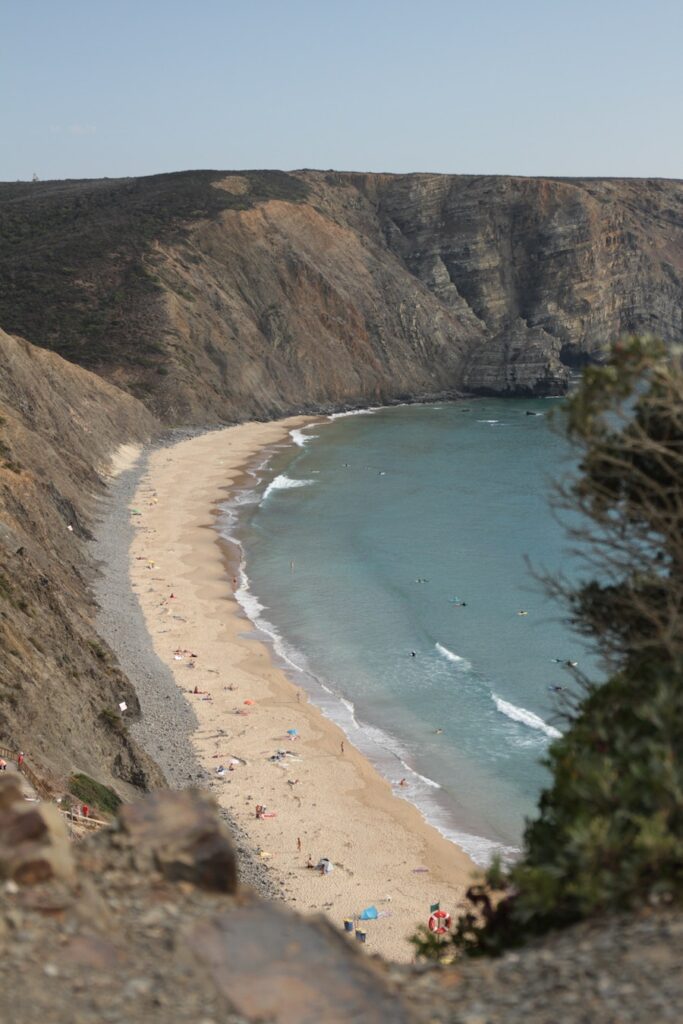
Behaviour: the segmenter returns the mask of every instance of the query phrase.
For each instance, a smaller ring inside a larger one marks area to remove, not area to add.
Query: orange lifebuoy
[[[437,934],[444,934],[450,929],[451,921],[451,917],[449,913],[443,910],[438,910],[429,916],[428,925],[430,931]]]

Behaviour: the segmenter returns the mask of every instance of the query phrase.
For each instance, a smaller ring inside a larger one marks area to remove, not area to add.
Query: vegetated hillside
[[[431,175],[372,175],[329,172],[199,171],[132,179],[0,184],[0,323],[127,388],[170,423],[204,423],[467,391],[502,394],[558,394],[566,387],[567,367],[594,355],[623,332],[652,331],[670,341],[683,330],[683,182],[656,180],[583,180]]]
[[[113,655],[91,626],[92,607],[86,581],[92,570],[86,545],[98,495],[102,495],[110,456],[121,442],[148,439],[157,423],[141,403],[88,372],[0,330],[0,744],[24,750],[31,763],[59,788],[73,770],[84,771],[106,784],[113,782],[123,797],[162,781],[160,771],[130,739],[117,711],[120,700],[128,704],[127,716],[135,716],[139,706],[132,685],[118,669]]]

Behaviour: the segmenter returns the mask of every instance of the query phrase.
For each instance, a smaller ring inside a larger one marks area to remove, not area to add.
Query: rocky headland
[[[0,325],[93,371],[139,398],[167,423],[213,423],[468,392],[503,395],[562,394],[570,367],[599,356],[605,344],[624,333],[653,332],[668,341],[680,337],[683,321],[683,182],[667,180],[569,179],[431,175],[381,175],[310,171],[233,173],[202,171],[139,178],[0,184]]]
[[[111,478],[123,455],[181,425],[194,427],[460,394],[561,395],[572,368],[599,357],[607,343],[626,333],[651,332],[672,343],[683,332],[683,181],[351,174],[334,172],[203,171],[130,179],[0,184],[0,414],[0,746],[27,751],[44,791],[63,794],[73,773],[84,773],[128,801],[169,781],[127,727],[141,718],[137,692],[95,625],[96,553],[91,543]],[[194,917],[189,905],[203,885],[189,869],[166,876],[157,855],[136,856],[125,824],[78,850],[65,878],[15,881],[15,854],[3,861],[2,968],[26,981],[10,1012],[59,1022],[65,1005],[74,1020],[167,1019],[169,997],[179,1019],[297,1019],[229,994],[219,968],[196,957],[195,937],[238,943],[261,913],[264,936],[278,911],[257,907],[249,920],[227,922],[212,898],[200,911],[212,917],[178,932],[174,921]],[[562,1020],[636,1020],[644,997],[652,1020],[664,1020],[678,997],[670,952],[680,943],[680,919],[667,915],[628,921],[628,932],[655,950],[633,992],[633,950],[619,925],[591,936],[589,928],[493,966],[411,980],[404,999],[399,980],[361,974],[358,1001],[388,1000],[384,1019],[483,1021],[555,1020],[551,996],[572,991],[579,976],[598,1016],[587,1017],[569,995]],[[4,839],[11,847],[43,834],[40,821],[14,820],[11,797],[2,798]],[[326,925],[303,925],[291,916],[292,943],[328,954]],[[82,978],[85,970],[108,999],[104,978],[120,968],[120,985],[109,1017]],[[202,781],[189,754],[183,777]],[[347,951],[336,935],[329,938],[343,965]],[[482,988],[499,993],[498,1002],[480,999]],[[424,1007],[410,1003],[424,985]],[[109,932],[120,913],[121,933]],[[503,994],[516,984],[516,1002]]]

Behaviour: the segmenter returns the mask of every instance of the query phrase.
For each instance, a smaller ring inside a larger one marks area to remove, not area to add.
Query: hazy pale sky
[[[238,169],[311,167],[378,171],[683,177],[683,0],[410,0],[5,0],[0,15],[0,179],[139,175],[192,168]]]

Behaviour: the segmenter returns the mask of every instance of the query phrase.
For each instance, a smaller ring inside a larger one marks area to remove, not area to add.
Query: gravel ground
[[[465,960],[448,969],[398,972],[390,968],[421,1024],[605,1024],[679,1024],[683,1019],[683,915],[678,911],[651,911],[639,915],[611,917],[586,923],[546,937],[542,942],[492,960]]]
[[[206,787],[210,775],[198,764],[191,743],[191,737],[197,725],[194,713],[177,686],[170,669],[156,656],[137,597],[129,584],[129,550],[134,530],[128,510],[141,477],[146,471],[150,448],[145,450],[134,468],[123,473],[110,483],[107,500],[102,504],[91,552],[100,569],[93,583],[93,590],[99,609],[96,621],[97,630],[115,652],[121,667],[134,685],[142,711],[141,719],[131,725],[130,734],[160,766],[171,788],[178,789],[194,786]],[[231,829],[236,844],[242,881],[254,887],[263,897],[282,898],[261,859],[256,857],[243,832],[224,809],[221,813]],[[175,431],[159,444],[169,446],[198,432]]]

